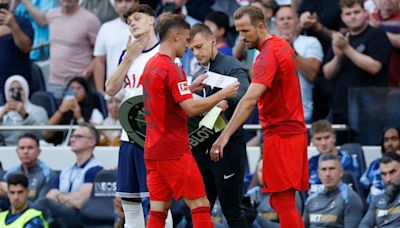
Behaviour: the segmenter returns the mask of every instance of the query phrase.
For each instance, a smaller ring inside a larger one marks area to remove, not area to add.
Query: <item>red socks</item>
[[[210,209],[209,207],[198,207],[192,210],[191,211],[193,226],[193,228],[213,228],[214,226],[211,220]]]
[[[295,190],[288,190],[283,192],[271,193],[270,200],[270,205],[278,214],[281,228],[303,228],[304,224],[301,216],[296,207],[295,194]]]
[[[165,226],[165,221],[167,217],[167,212],[151,211],[150,210],[149,220],[148,218],[147,227],[150,228],[164,228]]]

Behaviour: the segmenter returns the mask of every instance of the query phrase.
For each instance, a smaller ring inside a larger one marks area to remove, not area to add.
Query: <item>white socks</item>
[[[124,227],[127,228],[145,228],[145,224],[144,215],[143,211],[142,204],[138,202],[134,202],[123,200],[122,201],[122,207],[124,211],[125,218],[125,222]],[[171,219],[172,221],[172,216]]]

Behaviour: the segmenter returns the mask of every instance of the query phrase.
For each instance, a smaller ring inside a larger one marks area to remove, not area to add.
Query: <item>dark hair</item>
[[[175,14],[168,14],[160,17],[157,23],[156,28],[156,29],[159,34],[160,40],[160,44],[168,38],[168,34],[171,30],[176,29],[183,30],[187,29],[188,31],[190,28],[190,24],[183,19],[185,18],[181,15]]]
[[[341,164],[341,163],[338,156],[332,153],[331,153],[327,152],[329,153],[324,153],[320,155],[318,163],[318,167],[321,162],[326,161],[333,160],[338,162],[340,167],[342,167]]]
[[[310,132],[311,138],[314,134],[318,133],[333,132],[332,126],[330,122],[325,120],[319,120],[314,122],[313,122],[311,126]]]
[[[395,152],[387,152],[385,153],[384,153],[380,161],[381,164],[387,164],[393,162],[391,161],[395,161],[399,163],[400,163],[400,155],[399,155]]]
[[[353,6],[354,5],[359,4],[364,10],[364,0],[340,0],[339,3],[340,9],[347,8],[349,8]]]
[[[153,9],[148,5],[144,4],[140,4],[135,7],[131,8],[123,15],[124,19],[125,22],[127,23],[128,18],[132,15],[136,13],[143,13],[153,17],[155,17],[155,13]]]
[[[28,188],[28,179],[24,174],[16,173],[18,174],[13,174],[8,177],[7,180],[7,184],[8,186],[13,185],[21,185],[25,188]]]
[[[384,146],[384,136],[389,129],[394,129],[397,133],[400,138],[400,128],[392,126],[390,127],[388,127],[384,129],[381,140],[381,150],[382,154],[386,152]]]
[[[229,19],[228,15],[223,12],[219,11],[212,11],[206,15],[204,21],[207,20],[212,22],[219,28],[223,28],[225,29],[224,36],[226,35],[229,29]]]
[[[190,37],[191,41],[198,33],[201,33],[204,37],[208,38],[213,35],[212,31],[211,30],[207,25],[200,23],[193,25],[190,30]]]
[[[27,138],[32,139],[36,144],[38,148],[39,146],[39,140],[37,136],[31,133],[26,133],[24,134],[20,136],[19,135],[18,142],[19,145],[19,141],[22,139]]]
[[[258,7],[254,6],[245,6],[238,8],[235,12],[233,16],[235,20],[239,19],[246,15],[248,15],[250,19],[253,26],[255,26],[260,22],[264,24],[266,23],[265,20],[263,12]]]
[[[276,8],[276,4],[274,0],[250,0],[250,5],[256,3],[260,3],[263,7],[268,8],[274,10]]]
[[[95,139],[96,143],[96,145],[98,145],[100,136],[99,137],[99,133],[98,131],[94,126],[94,125],[90,123],[84,122],[85,123],[81,123],[80,122],[79,127],[85,127],[89,129],[91,136]]]

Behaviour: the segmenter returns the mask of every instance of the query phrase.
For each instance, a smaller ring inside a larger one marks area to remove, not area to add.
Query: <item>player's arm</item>
[[[219,137],[214,143],[211,149],[211,153],[210,153],[212,160],[217,161],[222,157],[223,148],[228,142],[230,137],[245,121],[251,113],[256,105],[259,98],[264,94],[267,89],[267,86],[257,83],[251,83],[246,93],[237,106],[231,119]],[[215,151],[219,151],[219,154],[216,154]]]
[[[189,117],[193,117],[210,110],[213,107],[220,101],[228,98],[235,97],[239,88],[239,84],[240,83],[237,82],[233,83],[229,86],[219,91],[211,96],[207,97],[203,99],[196,100],[192,99],[188,99],[183,101],[179,103],[182,109],[186,112]]]
[[[149,36],[145,36],[135,39],[132,43],[131,39],[132,39],[129,35],[128,42],[126,52],[124,57],[119,65],[115,71],[107,80],[105,84],[106,89],[106,93],[111,96],[113,96],[119,92],[123,85],[124,81],[129,69],[133,63],[136,58],[140,55],[144,48],[147,42],[147,37]]]
[[[102,93],[103,95],[104,91],[105,76],[106,62],[106,56],[96,56],[94,60],[95,62],[94,73],[93,71],[94,76],[94,80],[96,88],[96,91]]]

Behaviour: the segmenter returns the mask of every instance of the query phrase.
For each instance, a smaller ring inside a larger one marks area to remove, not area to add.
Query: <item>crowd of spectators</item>
[[[399,195],[400,169],[398,157],[400,150],[400,130],[394,125],[400,123],[384,123],[380,129],[370,129],[382,133],[382,158],[372,161],[365,171],[361,169],[359,162],[350,152],[336,146],[351,142],[357,142],[357,134],[363,134],[353,127],[350,112],[354,107],[349,102],[351,89],[377,87],[387,89],[387,93],[400,92],[400,0],[223,0],[158,0],[150,1],[128,0],[103,0],[96,4],[88,0],[0,0],[0,126],[63,125],[82,125],[77,130],[64,132],[50,131],[0,131],[0,145],[15,146],[22,164],[3,173],[0,162],[0,205],[4,211],[10,206],[7,197],[7,178],[14,173],[24,173],[28,178],[29,202],[43,211],[46,218],[57,219],[66,215],[61,222],[67,224],[73,220],[79,222],[76,213],[90,196],[94,176],[100,169],[91,155],[96,144],[118,146],[121,131],[102,131],[98,137],[90,125],[119,126],[118,111],[123,95],[120,91],[110,98],[105,91],[105,82],[118,66],[121,54],[126,47],[130,33],[123,16],[127,10],[140,3],[150,4],[160,17],[167,13],[180,14],[192,25],[201,22],[209,26],[215,38],[215,45],[221,53],[237,58],[247,71],[251,82],[253,63],[259,51],[246,49],[245,43],[235,32],[232,17],[233,12],[242,5],[250,4],[262,8],[269,32],[286,40],[295,49],[306,124],[310,124],[310,145],[315,146],[319,154],[309,159],[310,179],[310,191],[305,193],[306,197],[298,195],[300,208],[308,227],[317,227],[333,221],[345,224],[360,224],[363,228],[388,222],[381,217],[387,216],[395,224],[400,224],[400,215],[393,219],[389,209],[398,207],[392,199]],[[77,164],[62,171],[59,178],[48,166],[38,159],[41,144],[59,145],[70,142],[72,151],[77,154]],[[49,59],[50,70],[45,90],[56,102],[55,113],[48,113],[46,108],[34,104],[30,99],[37,90],[31,84],[37,79],[32,70],[32,63]],[[268,196],[261,196],[257,184],[247,193],[256,212],[255,227],[262,227],[266,219],[278,224],[268,203]],[[201,67],[188,47],[181,61],[182,66],[188,76],[193,76]],[[334,200],[325,205],[337,204],[336,210],[316,212],[312,205],[316,202],[329,197]],[[360,192],[354,191],[340,180],[348,172],[353,173],[360,187]],[[346,131],[334,132],[330,124],[346,124],[350,129]],[[91,141],[83,144],[88,152],[81,152],[77,145],[83,140]],[[379,216],[379,208],[386,208],[387,214]],[[345,216],[356,209],[350,222]],[[87,168],[87,160],[95,167],[94,171]],[[258,143],[260,136],[248,136]],[[398,178],[389,178],[394,169]],[[376,110],[378,116],[387,110]],[[102,110],[101,101],[106,105],[106,110]],[[77,181],[76,187],[71,181],[71,177]],[[39,198],[44,198],[38,203],[34,202]],[[330,217],[342,212],[339,217]],[[362,100],[368,104],[370,98]],[[82,175],[83,170],[90,174]]]

